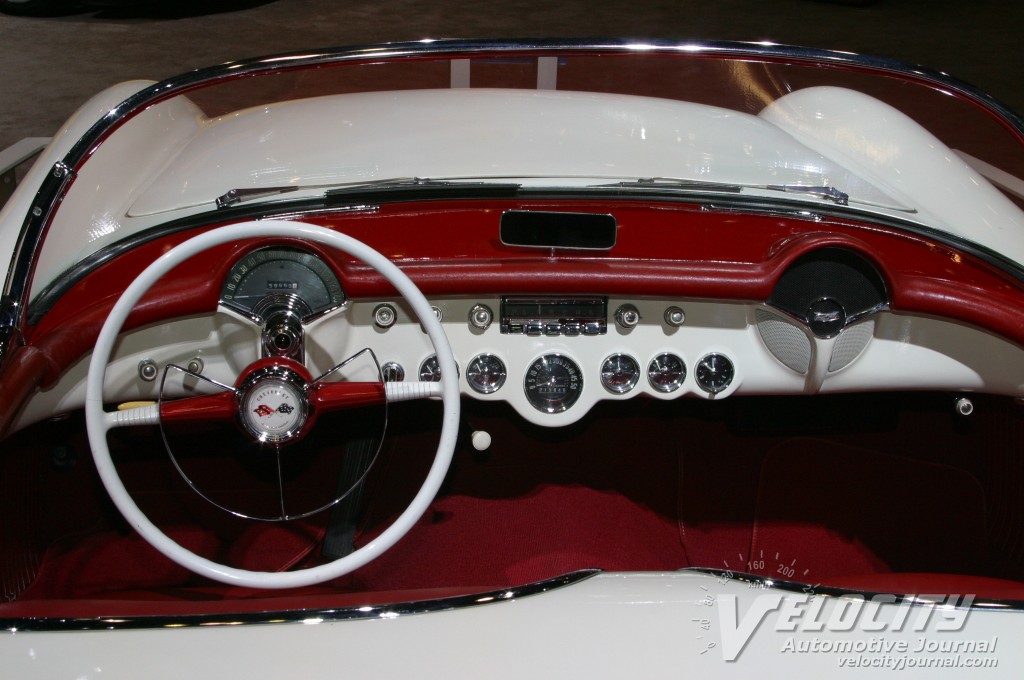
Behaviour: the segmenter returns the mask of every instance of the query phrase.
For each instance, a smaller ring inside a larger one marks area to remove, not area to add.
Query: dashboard
[[[1017,350],[1003,341],[956,324],[889,312],[885,281],[868,262],[847,250],[825,248],[797,261],[780,277],[767,301],[751,302],[581,295],[516,294],[473,297],[441,297],[430,300],[455,350],[462,395],[472,399],[507,402],[525,419],[538,425],[561,426],[580,420],[598,401],[645,397],[664,401],[684,397],[717,400],[736,394],[809,393],[852,390],[949,388],[951,376],[958,389],[1016,389],[1015,379],[994,368],[979,371],[977,347],[989,347],[984,356],[1009,359]],[[435,381],[442,379],[432,349],[418,322],[400,299],[349,300],[335,271],[317,255],[292,247],[269,247],[248,252],[233,265],[221,285],[220,311],[255,325],[261,339],[255,343],[264,356],[288,356],[304,362],[318,375],[369,347],[378,363],[348,375],[354,380]],[[934,337],[943,337],[946,347],[932,347]]]
[[[512,290],[505,294],[427,295],[451,343],[459,369],[459,387],[464,398],[507,403],[525,420],[540,426],[564,427],[581,419],[599,402],[640,398],[724,400],[737,395],[933,389],[1018,394],[1024,382],[1024,367],[1017,345],[970,325],[928,315],[891,311],[890,292],[878,271],[864,258],[846,249],[825,247],[797,259],[778,278],[766,299],[749,301],[642,295],[624,296],[591,291],[565,294]],[[337,266],[321,253],[293,244],[255,246],[234,256],[215,281],[219,297],[216,310],[127,330],[107,374],[109,397],[125,401],[157,399],[162,367],[172,363],[224,384],[233,384],[246,367],[262,357],[283,356],[303,362],[315,377],[327,373],[344,361],[369,349],[376,361],[350,368],[344,380],[438,381],[441,377],[427,336],[402,299],[350,294]],[[22,425],[83,404],[87,356],[69,368],[54,388],[38,394],[19,417]]]

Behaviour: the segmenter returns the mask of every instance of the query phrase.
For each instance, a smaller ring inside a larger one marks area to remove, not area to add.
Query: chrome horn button
[[[284,366],[270,366],[258,370],[251,374],[240,387],[240,416],[244,428],[260,442],[279,444],[292,440],[301,434],[307,422],[309,411],[307,394],[310,384],[300,375]]]

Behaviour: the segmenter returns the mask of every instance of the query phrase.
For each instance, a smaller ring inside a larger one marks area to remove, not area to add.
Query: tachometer
[[[338,307],[345,302],[345,296],[338,278],[326,263],[314,254],[295,249],[281,248],[268,248],[249,253],[233,266],[222,286],[220,299],[222,303],[248,316],[259,319],[262,315],[258,311],[265,300],[296,298],[302,301],[309,310],[304,312],[306,317],[314,316]]]

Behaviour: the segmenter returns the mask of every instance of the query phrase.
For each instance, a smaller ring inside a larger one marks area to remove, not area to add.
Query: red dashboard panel
[[[886,282],[893,310],[945,317],[978,326],[1024,345],[1024,324],[1014,312],[1020,307],[1024,285],[977,258],[916,235],[851,221],[802,219],[701,209],[691,204],[639,201],[505,201],[398,203],[364,211],[312,215],[307,220],[346,233],[374,247],[400,265],[427,296],[489,296],[518,293],[589,294],[760,301],[767,299],[780,275],[797,257],[822,247],[842,247],[857,252],[876,265]],[[141,270],[162,253],[201,230],[194,229],[148,242],[102,265],[74,285],[28,333],[28,339],[50,362],[46,383],[90,349],[116,297]],[[208,250],[162,279],[146,296],[125,326],[134,327],[215,309],[222,281],[230,268],[244,253],[272,242],[258,239]],[[614,214],[618,224],[618,243],[609,251],[581,251],[526,248],[502,244],[497,236],[501,213],[511,209],[604,213]],[[395,294],[378,273],[345,255],[326,252],[316,245],[300,244],[323,257],[337,272],[350,298],[385,298]]]

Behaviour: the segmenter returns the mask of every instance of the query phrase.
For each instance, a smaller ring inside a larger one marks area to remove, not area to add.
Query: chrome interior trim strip
[[[505,52],[541,56],[553,51],[603,54],[620,53],[679,53],[753,59],[772,59],[791,63],[826,64],[840,67],[869,69],[912,79],[958,93],[1003,119],[1024,139],[1024,120],[989,95],[944,73],[892,60],[826,50],[794,47],[769,43],[641,41],[621,39],[536,39],[517,42],[501,40],[428,40],[310,51],[304,54],[285,54],[232,62],[201,69],[160,82],[142,90],[127,99],[94,124],[54,168],[37,193],[32,209],[24,221],[0,299],[0,366],[6,361],[13,343],[20,338],[26,319],[30,278],[35,266],[35,254],[44,236],[54,210],[66,193],[72,174],[112,131],[131,115],[158,102],[204,85],[237,77],[276,70],[291,70],[351,61],[394,60],[429,57],[469,59],[475,54]]]
[[[89,618],[48,617],[44,618],[0,618],[0,630],[13,633],[55,631],[152,629],[298,623],[302,624],[367,619],[391,618],[459,609],[476,606],[500,603],[540,594],[580,582],[600,573],[600,569],[583,569],[560,576],[529,584],[488,592],[393,604],[353,606],[340,608],[308,609],[196,615],[118,616],[101,616]]]

